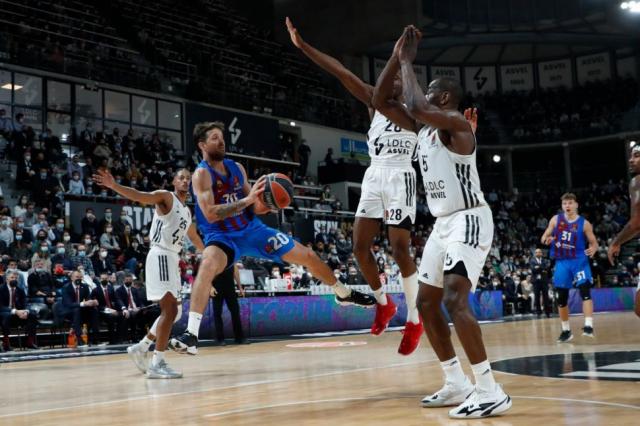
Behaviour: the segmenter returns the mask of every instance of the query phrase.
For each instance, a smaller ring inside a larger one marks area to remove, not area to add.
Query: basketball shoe
[[[591,337],[595,337],[594,334],[593,327],[589,326],[585,326],[584,328],[583,326],[583,331],[582,335],[584,336]]]
[[[495,384],[495,389],[491,392],[484,392],[476,388],[466,400],[457,407],[449,411],[449,416],[452,418],[465,419],[480,418],[499,415],[512,407],[512,400],[503,390],[499,384]]]
[[[402,331],[403,335],[401,342],[398,349],[398,353],[405,356],[409,355],[415,351],[419,345],[422,334],[424,330],[422,319],[420,319],[419,323],[416,324],[408,321],[405,326],[405,329]]]
[[[475,389],[469,378],[465,376],[465,381],[461,384],[455,384],[452,382],[447,381],[442,388],[435,393],[424,397],[421,402],[423,407],[427,408],[451,406],[457,406],[464,402],[474,391]]]
[[[377,304],[375,297],[371,295],[360,292],[352,289],[348,297],[341,298],[336,293],[335,298],[336,303],[342,306],[355,305],[366,308],[370,308]]]
[[[146,376],[150,379],[175,379],[183,377],[182,372],[174,370],[167,365],[166,361],[162,360],[156,365],[150,364],[147,370]]]
[[[194,335],[187,331],[186,331],[181,335],[170,339],[169,343],[169,347],[175,351],[179,353],[193,355],[197,355],[197,350],[198,338]]]
[[[371,333],[374,335],[380,335],[388,327],[389,323],[394,316],[397,312],[397,307],[390,296],[387,295],[387,305],[376,304],[376,314],[374,322],[371,328]]]
[[[141,348],[139,343],[127,347],[127,352],[129,356],[132,360],[138,369],[143,373],[147,373],[147,351],[145,351]]]
[[[563,330],[557,340],[558,343],[565,343],[570,341],[573,339],[573,335],[571,331],[569,330]]]

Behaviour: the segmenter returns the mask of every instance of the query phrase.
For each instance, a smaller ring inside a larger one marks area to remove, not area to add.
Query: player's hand
[[[554,241],[554,237],[552,236],[548,236],[541,242],[546,245],[552,245],[550,244]]]
[[[260,195],[264,192],[266,181],[266,176],[264,175],[258,179],[252,187],[249,194],[246,196],[251,204],[255,203],[259,198]]]
[[[298,31],[293,25],[289,17],[286,17],[285,23],[291,39],[292,43],[298,48],[302,48],[302,46],[304,42]]]
[[[620,252],[621,246],[618,244],[612,243],[609,247],[607,254],[607,256],[611,265],[615,265],[615,260],[618,256]]]
[[[273,211],[263,202],[261,198],[257,198],[255,202],[254,203],[254,213],[257,215],[263,215],[269,213]]]
[[[98,169],[93,175],[93,180],[98,184],[104,187],[111,189],[116,185],[115,179],[108,170]]]
[[[20,319],[25,320],[28,318],[28,311],[24,310],[18,310],[16,313],[16,314]]]
[[[239,293],[240,297],[245,297],[245,292],[244,288],[240,287],[239,289]]]
[[[128,319],[130,316],[129,310],[126,310],[126,309],[122,311],[123,315],[125,319]]]
[[[477,129],[478,126],[477,122],[478,118],[477,113],[477,108],[467,108],[464,112],[464,116],[467,121],[470,125],[475,136]]]
[[[396,56],[398,59],[401,47],[404,44],[405,40],[406,30],[406,26],[398,40],[396,42],[393,49],[392,56]]]
[[[416,57],[419,43],[422,36],[421,32],[416,28],[412,24],[411,26],[406,27],[402,37],[401,38],[400,43],[398,57],[401,62],[406,62],[413,63]]]
[[[218,293],[216,288],[212,286],[210,292],[210,297],[215,297],[217,294]]]
[[[589,257],[593,257],[597,251],[595,247],[590,247],[585,250],[585,254]]]

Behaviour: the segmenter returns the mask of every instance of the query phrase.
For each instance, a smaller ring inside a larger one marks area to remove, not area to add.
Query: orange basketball
[[[261,197],[261,201],[268,207],[273,210],[282,209],[290,205],[293,199],[294,191],[293,183],[291,181],[286,175],[279,173],[270,173],[266,178],[265,189]]]

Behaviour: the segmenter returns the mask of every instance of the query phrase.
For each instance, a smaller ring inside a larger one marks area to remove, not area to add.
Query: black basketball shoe
[[[573,335],[571,331],[569,330],[563,330],[557,340],[558,343],[564,343],[568,342],[573,339]]]
[[[197,351],[198,338],[194,335],[187,331],[181,335],[170,339],[169,346],[170,348],[179,353],[185,354],[196,355]]]
[[[593,327],[589,326],[585,326],[584,328],[583,326],[583,332],[582,334],[583,336],[592,337],[593,339],[594,335]]]
[[[343,306],[354,305],[360,306],[366,308],[370,308],[374,307],[377,303],[375,297],[371,295],[360,292],[352,289],[350,295],[344,298],[339,297],[336,293],[335,298],[336,303]]]

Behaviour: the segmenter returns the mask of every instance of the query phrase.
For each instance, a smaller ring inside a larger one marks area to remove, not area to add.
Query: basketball
[[[293,198],[294,192],[293,184],[287,176],[281,173],[270,173],[266,178],[265,189],[261,197],[261,201],[268,207],[273,210],[283,209],[290,205]]]

